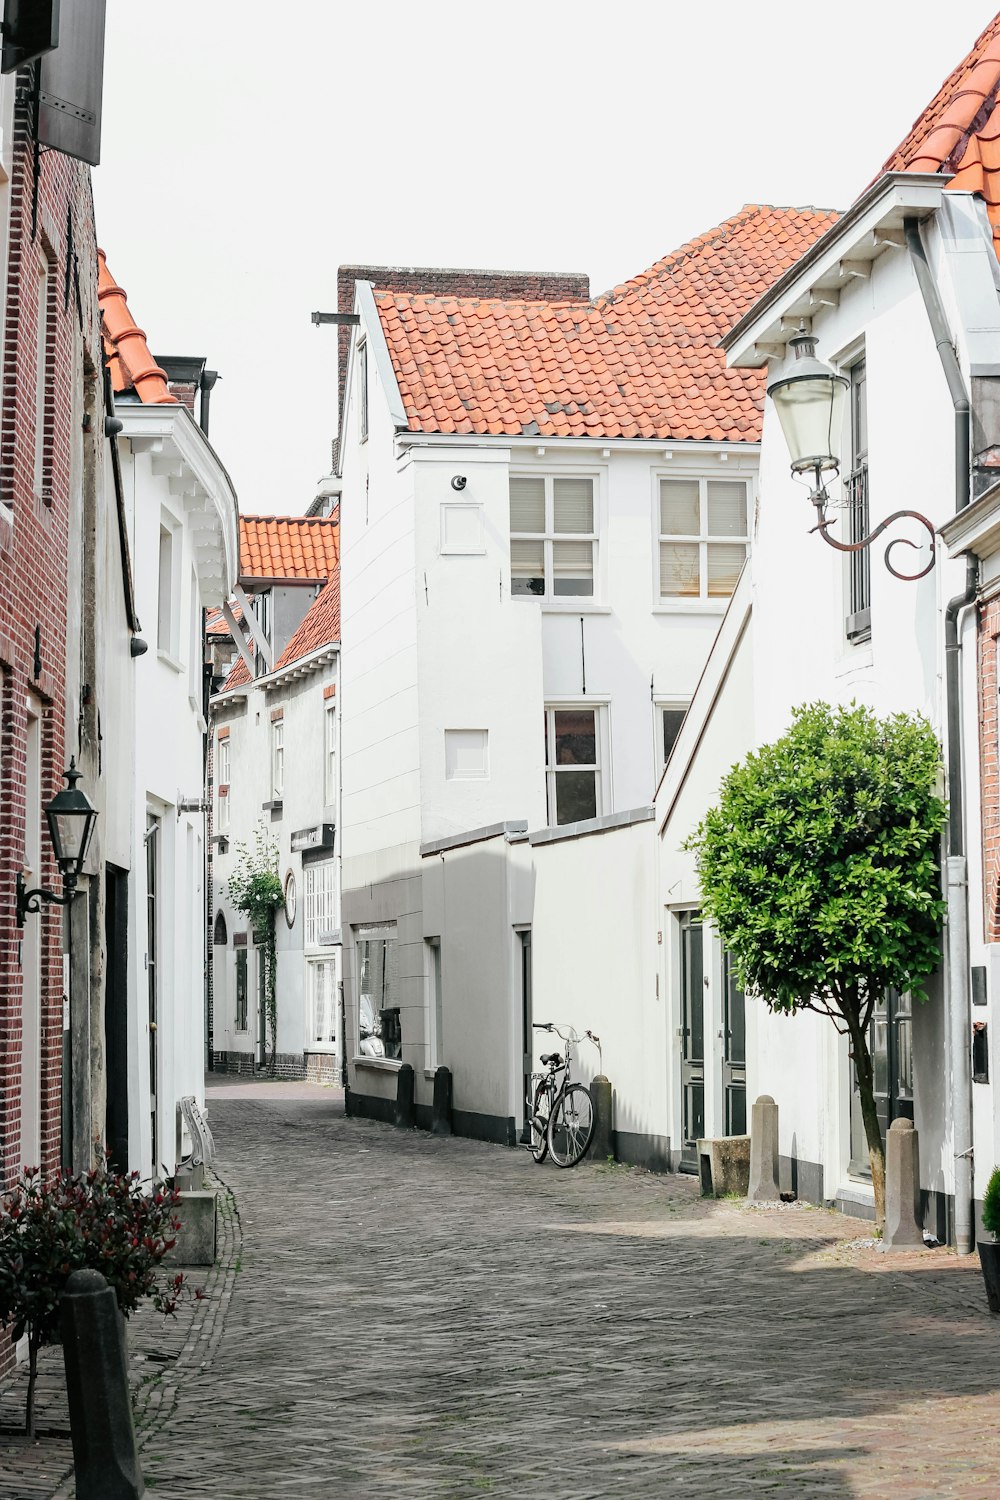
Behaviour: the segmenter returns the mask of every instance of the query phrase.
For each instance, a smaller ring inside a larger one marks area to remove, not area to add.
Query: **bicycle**
[[[533,1028],[558,1035],[566,1044],[566,1058],[558,1052],[541,1055],[541,1061],[548,1072],[531,1075],[536,1084],[529,1123],[529,1149],[536,1163],[541,1164],[549,1154],[558,1167],[572,1167],[582,1159],[591,1143],[595,1124],[595,1114],[592,1096],[585,1084],[571,1082],[570,1045],[578,1045],[584,1038],[571,1027],[561,1027],[554,1023],[533,1023]],[[589,1029],[583,1035],[600,1047],[599,1039]]]

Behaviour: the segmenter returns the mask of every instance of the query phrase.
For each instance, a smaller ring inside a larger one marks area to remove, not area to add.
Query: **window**
[[[594,597],[596,534],[594,480],[590,478],[510,476],[511,590],[513,596],[549,598]]]
[[[261,632],[270,643],[272,639],[271,632],[271,595],[270,590],[266,590],[253,596],[252,603],[252,610]],[[255,676],[260,676],[268,670],[267,662],[263,654],[259,650],[255,652]]]
[[[657,716],[659,723],[659,730],[657,750],[662,758],[660,764],[665,765],[669,759],[686,716],[688,704],[660,704],[657,709]]]
[[[445,749],[445,774],[447,780],[488,779],[488,731],[484,729],[464,730],[446,729],[444,733]]]
[[[54,437],[52,375],[53,351],[55,328],[57,279],[47,253],[37,262],[38,290],[36,326],[36,381],[33,489],[36,495],[51,503],[52,459],[52,446]]]
[[[174,592],[174,533],[166,526],[161,523],[159,542],[157,621],[157,647],[159,652],[174,656],[174,621],[175,615]]]
[[[728,599],[734,589],[747,553],[747,487],[745,482],[697,479],[661,479],[659,487],[659,595],[661,601]]]
[[[248,951],[245,947],[236,950],[235,958],[236,972],[236,1006],[235,1029],[239,1032],[246,1032],[248,1028]]]
[[[309,1024],[309,1046],[326,1048],[337,1045],[337,996],[336,965],[331,959],[308,964],[310,1009]]]
[[[359,1051],[362,1056],[400,1059],[402,1046],[396,934],[395,924],[375,927],[360,927],[356,929],[356,958],[358,977],[359,1011]]]
[[[325,803],[327,807],[335,807],[337,799],[337,721],[335,704],[329,702],[325,709],[325,757],[324,761]]]
[[[369,423],[368,380],[367,351],[367,342],[363,341],[358,344],[358,378],[360,442],[367,442]]]
[[[594,707],[553,708],[545,711],[545,753],[548,818],[549,825],[562,825],[601,816],[603,811],[602,783],[601,724],[600,710]]]
[[[442,983],[440,937],[425,939],[427,958],[427,985],[425,1019],[425,1039],[427,1054],[427,1066],[435,1068],[444,1062],[443,1042]]]
[[[230,806],[229,802],[230,784],[230,747],[229,738],[217,740],[216,762],[215,769],[217,793],[217,831],[222,832],[230,827]]]
[[[305,897],[305,926],[304,941],[306,946],[315,946],[330,942],[338,926],[336,904],[336,864],[333,859],[321,862],[306,864],[304,871]]]
[[[275,802],[281,802],[283,798],[284,772],[284,728],[283,719],[279,718],[271,722],[271,767],[272,797]]]
[[[851,470],[845,484],[849,542],[855,543],[866,537],[870,529],[868,482],[868,446],[866,380],[866,359],[860,359],[850,371],[851,389]],[[846,633],[849,640],[858,643],[871,639],[870,590],[870,550],[864,548],[847,556],[848,590]]]
[[[201,711],[203,697],[204,639],[204,618],[200,603],[200,595],[197,574],[193,569],[191,575],[191,590],[189,610],[190,617],[189,676],[189,694],[192,705]]]

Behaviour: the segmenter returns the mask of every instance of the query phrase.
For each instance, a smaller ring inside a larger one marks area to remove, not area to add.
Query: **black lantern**
[[[830,501],[823,475],[840,472],[839,452],[845,424],[845,404],[850,382],[816,357],[816,341],[802,323],[797,335],[788,341],[796,356],[790,374],[770,384],[767,391],[775,406],[789,450],[793,475],[812,473],[814,483],[809,496],[817,515],[816,529],[828,545],[841,552],[852,553],[868,548],[893,522],[906,518],[918,521],[929,532],[930,560],[917,574],[902,573],[891,562],[891,552],[896,545],[919,546],[907,537],[896,537],[887,545],[883,559],[889,572],[901,580],[914,581],[925,576],[934,565],[936,540],[933,524],[921,513],[911,510],[896,510],[858,542],[839,542],[829,532],[835,521],[826,515]]]
[[[60,790],[45,809],[52,844],[63,881],[63,896],[42,888],[27,890],[23,875],[19,871],[16,880],[18,926],[23,926],[25,915],[40,912],[42,903],[66,905],[72,900],[89,847],[98,815],[86,794],[78,789],[77,784],[83,774],[76,768],[75,758],[71,758],[70,767],[64,774],[68,786]]]

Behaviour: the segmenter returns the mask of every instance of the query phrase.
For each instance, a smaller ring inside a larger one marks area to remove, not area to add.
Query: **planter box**
[[[700,1139],[697,1144],[702,1196],[721,1197],[730,1194],[746,1197],[749,1189],[750,1155],[750,1135],[710,1139]]]

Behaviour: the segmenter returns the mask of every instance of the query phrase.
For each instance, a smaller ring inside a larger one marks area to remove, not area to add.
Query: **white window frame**
[[[441,937],[425,938],[426,970],[425,1003],[425,1043],[428,1069],[433,1070],[443,1064],[443,1021],[442,1012],[443,1000],[441,954]]]
[[[544,591],[540,594],[514,593],[513,572],[511,576],[511,597],[517,600],[540,602],[548,608],[556,606],[571,610],[591,608],[598,600],[600,587],[599,581],[600,541],[602,509],[602,490],[599,473],[594,471],[556,470],[542,472],[514,469],[509,473],[508,480],[521,479],[542,480],[544,484],[545,510],[543,532],[516,532],[509,528],[509,541],[541,542],[543,547]],[[594,531],[590,533],[572,533],[556,532],[554,526],[554,482],[559,479],[588,480],[592,485]],[[554,590],[553,543],[561,542],[592,542],[592,590],[590,594],[556,594]]]
[[[216,832],[226,832],[230,826],[230,794],[231,754],[229,737],[227,736],[216,741],[215,773],[216,795]]]
[[[596,818],[606,816],[613,808],[611,774],[609,698],[548,698],[545,704],[545,761],[547,826],[559,826],[556,821],[556,780],[560,772],[554,763],[555,712],[592,710],[595,714],[597,765],[593,767],[596,784]],[[565,766],[565,772],[592,769],[585,766]]]
[[[339,1053],[339,1018],[337,962],[333,956],[306,960],[308,1006],[306,1051],[313,1053]],[[323,1030],[332,1034],[319,1038],[316,1009],[317,985],[320,970],[324,971],[325,981],[330,986],[327,998],[329,1010],[329,1020]]]
[[[271,796],[274,801],[279,802],[283,800],[284,777],[284,721],[282,717],[271,721]]]
[[[653,558],[654,584],[654,609],[660,612],[704,611],[724,613],[732,594],[708,594],[708,548],[710,544],[743,545],[745,557],[749,552],[754,495],[751,477],[744,473],[730,473],[720,463],[720,471],[712,474],[681,472],[670,469],[653,471],[653,513],[654,535]],[[710,483],[742,484],[746,498],[747,533],[742,536],[718,536],[708,532],[708,487]],[[698,484],[700,529],[697,534],[664,533],[661,529],[661,484],[668,481]],[[662,594],[660,557],[661,544],[697,544],[699,549],[699,594]]]
[[[33,471],[33,494],[51,504],[52,455],[50,448],[50,434],[46,421],[46,407],[52,384],[53,370],[53,343],[49,321],[50,303],[53,297],[55,266],[46,246],[42,244],[36,265],[38,280],[38,294],[36,328],[36,364],[35,421]]]
[[[663,717],[664,711],[680,711],[686,715],[692,701],[688,698],[668,696],[657,696],[654,700],[655,717],[654,732],[654,750],[657,779],[666,765],[664,753],[664,734]],[[678,731],[678,735],[683,727],[683,722]]]
[[[396,992],[388,997],[395,1002],[394,1008],[401,1008],[400,996],[401,982],[399,971],[400,950],[397,923],[382,922],[371,924],[361,924],[353,928],[357,1003],[355,1044],[358,1048],[357,1060],[363,1062],[370,1060],[361,1051],[361,1034],[362,969],[361,944],[371,941],[380,941],[393,945],[392,975],[395,982]],[[386,1057],[382,1061],[398,1066],[402,1057]],[[388,967],[388,948],[386,948],[383,981]],[[378,1021],[378,1007],[374,1018]],[[373,1002],[382,997],[373,996]]]
[[[339,927],[338,910],[337,867],[335,858],[321,861],[311,861],[303,865],[303,890],[304,946],[310,948],[329,946],[333,940],[331,936],[323,936],[336,932]]]
[[[160,519],[157,585],[157,656],[176,670],[181,670],[179,659],[179,629],[180,539],[178,522],[167,512],[163,510]]]
[[[189,702],[197,712],[201,713],[203,686],[202,673],[204,661],[204,617],[200,602],[200,593],[196,570],[191,570],[191,589],[189,609],[190,623]]]
[[[337,799],[337,713],[336,700],[325,703],[324,722],[324,785],[325,807],[336,807]]]

